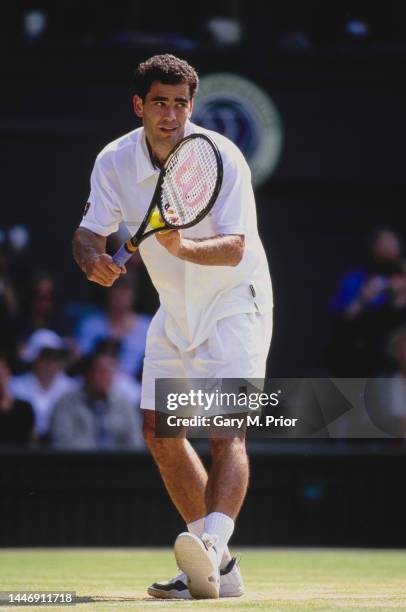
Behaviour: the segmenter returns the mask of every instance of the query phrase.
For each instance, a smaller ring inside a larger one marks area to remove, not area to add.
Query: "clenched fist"
[[[125,274],[126,270],[125,266],[120,267],[115,264],[111,256],[105,253],[103,253],[90,260],[88,264],[86,264],[85,271],[88,280],[95,282],[103,286],[110,287],[120,275]]]

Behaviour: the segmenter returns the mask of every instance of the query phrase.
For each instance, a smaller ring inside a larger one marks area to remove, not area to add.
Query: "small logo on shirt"
[[[83,216],[84,217],[85,217],[90,207],[90,202],[87,202],[84,207]]]

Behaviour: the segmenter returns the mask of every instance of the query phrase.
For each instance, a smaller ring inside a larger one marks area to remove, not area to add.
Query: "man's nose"
[[[176,112],[174,107],[168,105],[165,108],[164,118],[168,120],[171,120],[176,119]]]

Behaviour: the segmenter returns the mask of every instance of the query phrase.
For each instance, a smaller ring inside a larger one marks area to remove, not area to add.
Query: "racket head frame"
[[[223,164],[220,152],[216,144],[211,138],[204,134],[198,133],[194,133],[183,138],[173,149],[167,159],[160,173],[156,187],[151,201],[151,205],[139,228],[134,236],[125,243],[130,253],[135,251],[143,240],[153,234],[168,229],[184,229],[194,226],[208,214],[214,205],[221,188],[223,179]],[[168,166],[173,158],[186,143],[196,138],[203,139],[209,143],[215,156],[218,171],[215,186],[209,202],[201,212],[191,221],[187,223],[174,225],[165,220],[165,224],[161,227],[152,229],[144,233],[144,231],[148,225],[153,212],[157,207],[162,217],[165,213],[162,207],[161,197],[162,188],[165,178]]]

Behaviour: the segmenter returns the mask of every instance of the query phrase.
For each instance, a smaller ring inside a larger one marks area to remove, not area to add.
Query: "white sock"
[[[201,518],[187,524],[188,531],[193,534],[199,537],[202,535],[204,528],[205,517]]]
[[[188,531],[199,537],[201,537],[204,531],[205,523],[205,517],[203,517],[187,524]],[[231,559],[231,555],[227,545],[226,545],[224,549],[223,554],[221,560],[220,567],[221,569],[225,568]]]
[[[217,536],[217,544],[216,546],[219,563],[222,560],[223,554],[228,544],[228,542],[234,530],[234,521],[228,516],[219,512],[213,512],[206,516],[204,523],[204,533]]]

